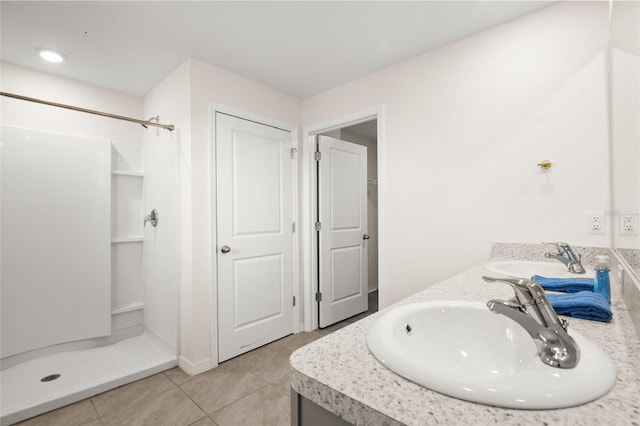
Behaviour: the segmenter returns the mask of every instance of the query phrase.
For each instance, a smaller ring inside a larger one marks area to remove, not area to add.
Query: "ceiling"
[[[259,1],[125,1],[0,1],[0,52],[3,61],[93,84],[119,92],[143,97],[168,74],[189,57],[217,66],[300,99],[306,98],[436,48],[550,5],[548,1]],[[36,47],[53,48],[65,54],[68,60],[61,64],[44,63],[36,54]]]

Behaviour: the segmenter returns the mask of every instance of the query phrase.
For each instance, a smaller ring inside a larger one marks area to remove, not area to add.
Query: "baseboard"
[[[211,359],[209,358],[200,361],[195,363],[187,359],[180,355],[178,366],[186,373],[191,376],[193,376],[202,373],[211,369]]]

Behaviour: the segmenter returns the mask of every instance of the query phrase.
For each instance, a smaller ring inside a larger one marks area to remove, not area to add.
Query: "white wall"
[[[640,236],[619,233],[619,214],[633,211],[637,215],[640,210],[640,2],[624,2],[616,1],[613,6],[610,43],[611,47],[611,133],[613,165],[612,208],[612,218],[614,222],[613,247],[640,248]]]
[[[558,4],[444,47],[308,99],[303,104],[303,125],[312,126],[355,111],[384,104],[386,117],[386,180],[381,187],[385,191],[386,279],[385,303],[391,303],[488,258],[491,241],[526,242],[564,240],[577,245],[608,245],[610,235],[591,235],[586,232],[586,211],[607,211],[609,204],[609,164],[605,62],[608,11],[606,3],[571,3]],[[544,173],[535,164],[548,159],[555,165]]]

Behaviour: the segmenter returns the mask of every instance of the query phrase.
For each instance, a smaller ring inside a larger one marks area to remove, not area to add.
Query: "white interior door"
[[[293,265],[292,136],[290,132],[223,114],[216,113],[217,216],[218,306],[219,362],[223,361],[287,335],[293,333]]]
[[[366,311],[368,306],[367,247],[367,147],[324,136],[319,136],[317,145],[319,154],[318,167],[318,183],[319,261],[319,326],[324,327]]]

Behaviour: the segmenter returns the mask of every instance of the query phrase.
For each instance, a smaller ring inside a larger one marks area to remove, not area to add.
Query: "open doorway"
[[[367,313],[372,313],[378,310],[378,239],[378,152],[377,148],[378,136],[377,132],[378,126],[377,118],[363,122],[320,133],[322,135],[367,147],[367,187],[366,191],[367,205],[367,220],[368,251],[367,258],[368,267],[367,280],[368,306]],[[354,317],[359,319],[361,315]]]
[[[375,233],[375,245],[371,252],[372,259],[371,264],[371,283],[366,279],[368,289],[372,290],[369,305],[372,309],[385,308],[387,288],[386,277],[385,226],[385,180],[384,176],[385,166],[385,111],[383,104],[335,117],[330,120],[306,126],[303,130],[304,145],[302,167],[301,215],[302,273],[303,280],[302,284],[303,304],[302,328],[306,331],[318,330],[318,319],[319,257],[318,242],[319,234],[316,230],[316,221],[318,209],[318,183],[316,154],[318,138],[325,134],[348,138],[366,145],[372,158],[364,168],[371,167],[371,171],[367,170],[365,182],[367,195],[365,205],[372,205],[371,212],[372,218],[367,222],[366,232]],[[353,322],[358,317],[347,319]]]

